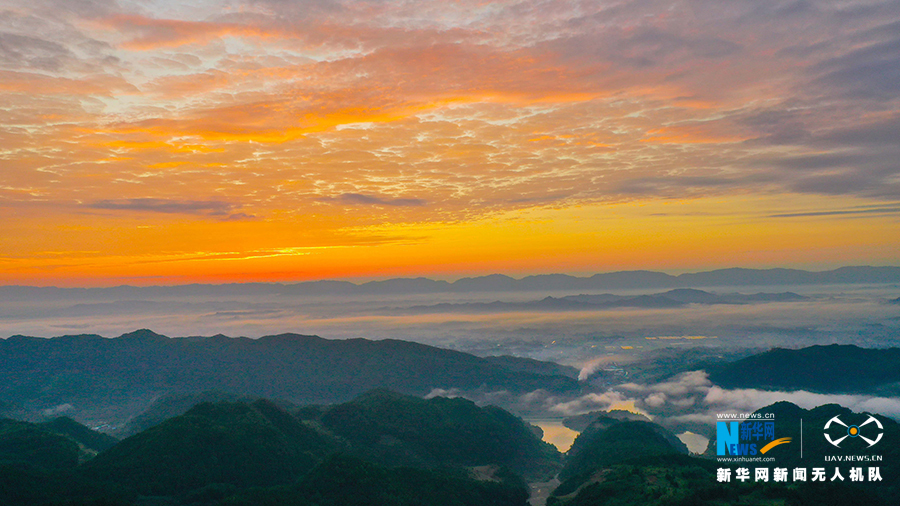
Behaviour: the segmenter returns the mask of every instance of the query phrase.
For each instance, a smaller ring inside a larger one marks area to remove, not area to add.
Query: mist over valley
[[[486,481],[504,484],[489,501],[530,499],[532,504],[579,504],[594,492],[585,470],[619,473],[622,464],[637,459],[642,473],[688,473],[669,486],[677,496],[682,478],[704,487],[710,457],[696,458],[716,442],[716,417],[723,413],[748,413],[785,402],[805,411],[836,404],[855,413],[875,413],[887,420],[900,419],[900,317],[895,302],[900,282],[775,284],[767,271],[741,271],[743,285],[685,286],[636,286],[648,273],[615,276],[617,285],[585,289],[585,278],[551,277],[550,289],[520,282],[518,290],[492,291],[424,280],[398,280],[375,284],[243,285],[85,289],[3,287],[0,325],[9,335],[0,342],[0,415],[21,421],[0,427],[0,449],[24,437],[85,437],[91,430],[111,440],[91,445],[80,442],[77,469],[88,496],[107,494],[97,481],[119,483],[122,504],[144,504],[142,497],[162,494],[177,504],[190,504],[197,491],[223,480],[230,484],[210,496],[234,502],[260,500],[245,490],[293,482],[287,476],[308,476],[279,499],[327,493],[317,487],[339,476],[336,465],[383,475],[373,494],[385,493],[388,482],[407,491],[412,484],[394,475],[397,465],[432,470],[426,481],[451,479],[432,469],[469,469],[453,478],[474,491]],[[281,461],[273,479],[241,478],[216,464],[248,444],[275,449],[246,424],[251,419],[282,432],[288,453],[246,465],[262,469]],[[534,451],[513,461],[501,451],[473,459],[451,460],[447,448],[429,446],[422,424],[432,424],[442,440],[464,445],[480,438],[514,437]],[[140,451],[178,460],[212,459],[191,465],[207,474],[185,483],[164,460],[140,471]],[[223,423],[229,427],[207,457],[199,447],[177,458],[168,439],[206,438]],[[493,422],[465,428],[480,416],[474,409],[491,409],[516,436],[501,436]],[[0,461],[12,465],[25,457],[11,450]],[[633,443],[615,443],[629,431],[643,435]],[[386,432],[357,439],[377,426]],[[872,488],[876,502],[888,489]],[[53,504],[54,492],[35,503]],[[424,412],[446,402],[447,411]],[[83,429],[53,429],[80,423]],[[345,452],[352,461],[332,460]],[[511,475],[497,475],[513,463]]]

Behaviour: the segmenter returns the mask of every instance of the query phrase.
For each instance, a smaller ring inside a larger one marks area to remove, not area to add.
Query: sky
[[[679,271],[738,266],[824,269],[845,265],[900,265],[900,1],[642,0],[638,1],[472,0],[238,0],[228,1],[0,0],[0,284],[85,286],[423,276],[449,278],[475,274],[588,273],[633,269]]]

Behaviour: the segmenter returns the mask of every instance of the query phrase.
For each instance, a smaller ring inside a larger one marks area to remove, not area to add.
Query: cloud
[[[816,80],[837,89],[842,93],[858,99],[879,101],[896,99],[900,91],[900,36],[890,40],[876,42],[824,61],[814,66],[811,70],[825,73]]]
[[[165,47],[174,47],[194,43],[206,43],[213,39],[225,36],[252,37],[266,38],[279,35],[284,36],[289,34],[283,33],[273,33],[258,26],[232,23],[223,23],[192,21],[185,21],[169,19],[156,19],[134,14],[119,14],[104,20],[104,24],[119,31],[133,35],[133,37],[122,44],[124,48],[134,50],[147,50]]]
[[[858,209],[851,209],[828,211],[823,211],[800,213],[795,213],[777,214],[769,215],[769,217],[776,218],[812,217],[819,216],[852,216],[856,215],[883,214],[887,215],[900,213],[900,207],[888,206],[881,206],[872,208]]]
[[[448,389],[434,389],[427,394],[426,398],[439,396],[446,397],[464,397],[482,405],[492,404],[504,407],[518,413],[530,413],[539,416],[545,416],[549,413],[555,416],[571,416],[596,411],[608,411],[614,409],[628,410],[634,412],[640,412],[635,406],[634,402],[625,395],[617,391],[595,392],[580,395],[562,394],[555,394],[541,389],[522,394],[517,394],[506,391],[492,391]]]
[[[73,405],[66,403],[44,409],[42,412],[43,416],[48,417],[55,417],[72,413],[76,409]]]
[[[347,203],[361,205],[394,206],[412,206],[414,207],[423,206],[427,203],[422,199],[406,198],[388,199],[376,196],[351,193],[346,193],[339,197],[340,201]]]
[[[110,97],[117,92],[130,92],[137,89],[121,78],[103,75],[74,79],[62,77],[51,77],[37,73],[0,70],[0,92],[25,93],[33,93],[43,95],[63,95],[84,96],[93,95]],[[52,110],[52,108],[45,105],[45,110]]]
[[[546,409],[551,412],[563,416],[571,416],[596,411],[625,410],[649,416],[646,412],[637,407],[634,400],[619,392],[611,390],[603,393],[591,393],[569,400],[565,400],[555,403],[546,403]]]
[[[65,17],[73,15],[83,19],[91,19],[109,15],[120,10],[117,0],[35,0],[29,3],[34,6],[35,11],[46,15],[51,18],[56,16]]]
[[[771,181],[778,181],[799,192],[833,195],[863,195],[886,200],[900,199],[900,167],[896,162],[900,154],[900,148],[892,139],[897,128],[900,128],[900,118],[892,112],[887,118],[833,127],[800,126],[796,120],[785,120],[786,130],[773,129],[776,133],[766,139],[777,144],[794,146],[796,153],[777,157],[765,155],[752,162]]]
[[[124,211],[137,211],[170,214],[188,214],[221,217],[227,220],[253,219],[255,217],[244,213],[235,213],[231,212],[238,206],[228,202],[211,200],[205,201],[160,199],[154,198],[136,198],[132,199],[108,200],[95,201],[86,207],[95,209]]]
[[[658,392],[650,395],[645,398],[644,401],[645,404],[651,407],[659,407],[665,404],[667,399],[666,393]]]
[[[66,47],[59,43],[34,37],[0,32],[0,66],[18,68],[28,68],[54,71],[60,69],[74,56]]]
[[[733,178],[723,177],[699,176],[673,176],[668,178],[656,177],[650,177],[627,179],[617,186],[617,190],[626,194],[637,195],[684,195],[689,194],[693,191],[701,191],[710,189],[731,186],[737,186],[741,183]]]
[[[847,147],[865,146],[874,147],[880,146],[887,147],[897,147],[897,133],[900,129],[900,115],[893,116],[880,121],[867,122],[832,130],[817,138],[815,142],[822,146],[827,146],[837,144]]]
[[[900,419],[900,398],[871,396],[867,395],[821,394],[802,391],[774,391],[751,389],[727,389],[711,384],[705,371],[691,371],[662,382],[650,384],[627,383],[614,387],[604,395],[608,398],[616,398],[621,402],[633,402],[636,408],[653,416],[656,421],[678,430],[701,429],[715,423],[716,413],[738,412],[749,413],[766,406],[781,401],[789,401],[807,410],[825,404],[836,403],[856,411],[869,411]]]
[[[230,221],[234,221],[253,220],[257,219],[257,216],[241,212],[237,213],[229,214],[225,220]]]
[[[715,199],[717,212],[691,218],[715,238],[723,221],[753,222],[754,230],[786,217],[821,222],[853,215],[890,228],[888,213],[862,211],[900,200],[900,150],[895,139],[900,121],[898,9],[893,1],[829,3],[737,0],[726,6],[712,0],[591,2],[456,2],[270,1],[136,5],[111,1],[34,1],[0,13],[0,106],[4,111],[2,187],[28,190],[4,193],[4,202],[17,207],[32,202],[85,202],[91,209],[211,216],[226,221],[276,216],[293,225],[300,216],[314,216],[327,235],[371,225],[477,222],[534,209],[574,210],[610,204]],[[555,228],[592,243],[612,210],[602,210],[574,225]],[[781,204],[763,209],[745,204],[755,196],[771,196]],[[773,263],[768,252],[745,257],[754,263]],[[815,195],[803,207],[792,206],[799,194]],[[883,261],[883,253],[866,253],[864,262]],[[60,211],[47,215],[47,224],[60,220]],[[641,241],[636,230],[621,240]],[[368,212],[346,213],[348,205]]]
[[[605,366],[611,363],[614,363],[614,359],[603,357],[596,358],[589,361],[582,366],[579,372],[578,379],[580,381],[586,381],[595,373]]]
[[[803,391],[766,391],[751,389],[742,389],[728,390],[717,387],[712,387],[703,402],[713,409],[722,412],[732,411],[749,412],[779,401],[786,401],[791,402],[805,409],[809,409],[826,404],[836,403],[855,411],[869,411],[888,416],[900,420],[900,399],[860,395],[820,394]]]

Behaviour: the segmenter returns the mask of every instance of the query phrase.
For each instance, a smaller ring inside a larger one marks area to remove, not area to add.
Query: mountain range
[[[415,306],[407,308],[395,308],[391,311],[406,314],[421,314],[454,312],[471,313],[557,311],[579,311],[620,308],[675,308],[693,304],[713,305],[718,304],[745,304],[771,302],[790,302],[806,300],[809,298],[792,292],[743,294],[737,293],[718,294],[696,289],[680,288],[657,294],[630,296],[608,294],[586,295],[576,295],[561,297],[546,297],[540,300],[521,302],[507,302],[497,301],[486,303],[445,303]]]
[[[33,412],[61,405],[76,410],[91,409],[122,421],[142,411],[155,399],[168,394],[184,394],[216,390],[250,398],[284,399],[297,403],[340,403],[371,389],[382,388],[423,396],[437,389],[528,392],[540,389],[558,392],[577,392],[581,388],[571,369],[513,357],[486,359],[465,353],[405,341],[353,339],[332,341],[315,336],[284,334],[253,339],[222,336],[171,338],[144,329],[110,339],[95,335],[75,335],[48,339],[16,336],[0,341],[0,400]]]
[[[422,278],[400,278],[355,284],[347,281],[324,280],[289,284],[277,283],[244,283],[215,285],[199,284],[172,286],[123,286],[104,288],[71,288],[8,286],[0,286],[0,297],[10,300],[26,298],[89,298],[94,297],[124,299],[176,296],[282,295],[287,296],[382,295],[389,294],[536,291],[559,291],[655,288],[667,289],[697,287],[880,283],[900,283],[900,267],[849,266],[827,271],[814,272],[794,269],[755,269],[733,268],[675,275],[645,270],[604,273],[583,277],[560,274],[533,275],[518,279],[499,274],[459,279],[452,282]]]

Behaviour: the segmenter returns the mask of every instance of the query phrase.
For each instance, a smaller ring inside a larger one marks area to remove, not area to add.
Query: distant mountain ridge
[[[765,269],[732,268],[676,275],[643,270],[600,273],[585,278],[561,274],[532,275],[518,279],[500,274],[463,278],[452,282],[423,278],[399,278],[356,284],[348,281],[326,280],[295,283],[268,283],[196,284],[172,286],[121,286],[105,288],[71,288],[8,286],[0,286],[0,297],[75,297],[92,295],[122,298],[166,296],[253,295],[309,295],[313,296],[398,294],[570,290],[595,290],[649,288],[669,289],[698,287],[875,283],[900,283],[900,267],[849,266],[827,271],[809,271],[783,268]]]
[[[745,304],[771,302],[786,302],[807,300],[809,298],[792,292],[743,294],[736,293],[716,294],[696,289],[680,288],[661,293],[645,295],[625,296],[611,294],[587,295],[576,295],[561,297],[546,297],[540,300],[521,302],[509,302],[497,301],[485,303],[445,303],[415,306],[407,308],[390,308],[389,311],[404,313],[421,314],[444,312],[466,312],[485,313],[523,311],[578,311],[621,308],[635,308],[656,309],[675,308],[693,304]]]

